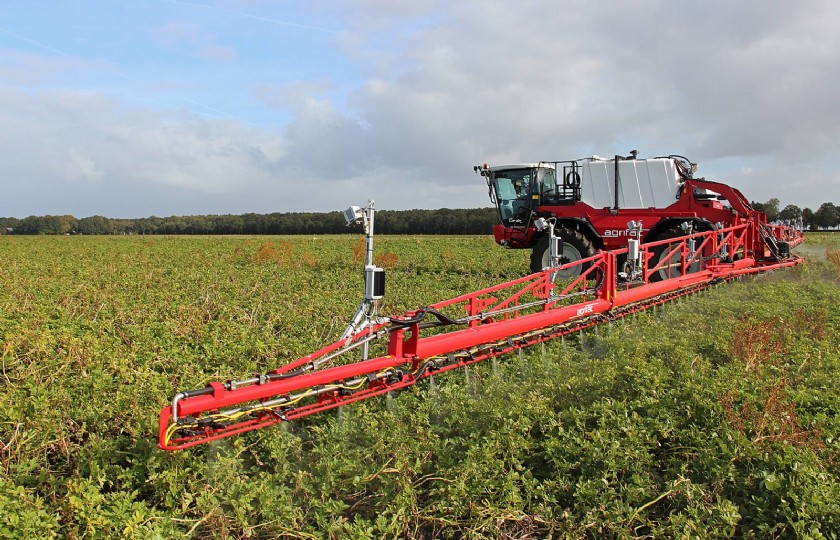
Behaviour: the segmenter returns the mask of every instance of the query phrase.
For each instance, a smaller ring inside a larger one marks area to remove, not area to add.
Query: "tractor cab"
[[[491,199],[496,205],[501,223],[506,227],[527,227],[533,214],[539,206],[549,204],[556,205],[573,204],[580,199],[580,177],[576,167],[562,167],[562,177],[558,183],[557,173],[559,162],[541,162],[490,167],[486,165],[473,167],[475,171],[485,177]]]
[[[506,226],[528,226],[533,208],[539,203],[539,176],[545,177],[547,172],[553,174],[553,171],[541,170],[533,164],[521,164],[519,165],[503,166],[486,169],[482,173],[487,181],[491,199],[496,204],[501,222]],[[536,194],[536,198],[531,197]]]

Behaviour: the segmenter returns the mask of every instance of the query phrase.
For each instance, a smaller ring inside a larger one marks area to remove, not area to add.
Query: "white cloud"
[[[358,38],[352,42],[354,47],[369,47],[356,55],[369,61],[372,77],[350,99],[370,147],[363,158],[416,173],[432,182],[465,185],[457,200],[468,201],[466,189],[473,189],[465,166],[484,160],[495,162],[582,157],[595,152],[607,155],[637,147],[646,155],[678,152],[705,163],[704,171],[715,171],[715,161],[739,155],[749,161],[766,161],[762,179],[748,195],[760,201],[786,189],[796,169],[788,164],[808,165],[823,178],[833,178],[834,170],[811,165],[840,151],[840,109],[833,95],[840,82],[840,35],[832,30],[840,20],[840,7],[830,1],[809,1],[792,11],[787,3],[736,4],[718,1],[712,5],[650,1],[628,11],[624,6],[574,2],[554,3],[461,2],[450,4],[439,25],[408,32],[396,43],[401,57],[383,51],[386,64],[403,66],[390,76],[382,76],[376,48]],[[829,195],[806,188],[793,199],[810,205]]]
[[[97,203],[106,198],[111,204],[126,189],[146,190],[149,200],[173,198],[174,208],[182,207],[181,213],[202,211],[187,204],[190,199],[201,201],[221,196],[239,198],[250,189],[276,183],[273,170],[285,154],[278,132],[252,127],[233,120],[213,120],[186,114],[176,116],[124,108],[120,103],[86,94],[51,93],[34,95],[0,90],[0,120],[8,128],[0,133],[0,147],[7,149],[0,164],[0,180],[7,190],[42,193],[41,204],[53,206],[66,202],[61,193],[83,194],[90,200],[83,209],[68,208],[63,211],[86,212],[114,215],[122,213]],[[46,213],[34,208],[14,208],[14,199],[5,198],[4,214]],[[153,203],[146,212],[158,212]]]
[[[71,162],[67,172],[68,177],[72,179],[89,180],[95,179],[98,175],[96,162],[86,154],[74,148],[70,148],[68,151],[69,158]]]
[[[755,201],[777,196],[784,202],[815,206],[837,194],[833,161],[840,150],[840,110],[834,94],[840,83],[840,5],[822,0],[805,1],[793,9],[784,2],[742,3],[649,0],[629,7],[622,2],[420,2],[403,4],[363,0],[345,3],[333,16],[341,18],[341,33],[321,34],[363,77],[349,87],[312,58],[307,80],[289,80],[282,64],[250,85],[254,106],[289,114],[290,121],[277,127],[254,126],[233,118],[210,119],[191,114],[132,109],[113,97],[51,89],[31,90],[22,60],[0,62],[0,72],[14,75],[0,91],[1,182],[10,196],[0,203],[0,215],[48,212],[109,215],[265,211],[329,210],[374,196],[380,208],[453,207],[489,205],[483,183],[470,171],[473,164],[578,158],[595,153],[609,155],[637,148],[646,156],[679,152],[701,163],[701,173],[734,184]],[[247,49],[228,50],[197,23],[167,23],[155,33],[159,46],[238,65]],[[40,200],[15,181],[21,178],[45,193]],[[41,61],[44,73],[66,65],[53,59]],[[189,73],[183,74],[185,88],[191,87]]]

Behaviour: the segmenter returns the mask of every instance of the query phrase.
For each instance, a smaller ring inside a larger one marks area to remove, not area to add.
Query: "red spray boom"
[[[392,317],[378,317],[375,303],[384,293],[384,272],[372,265],[373,201],[365,208],[353,207],[344,213],[348,221],[365,224],[368,243],[364,301],[342,337],[334,343],[270,372],[242,380],[212,382],[200,389],[178,393],[160,413],[159,448],[177,450],[302,417],[410,386],[422,379],[565,335],[697,292],[716,283],[742,276],[796,265],[803,259],[772,248],[781,240],[793,247],[803,240],[801,232],[788,227],[766,225],[756,218],[735,226],[697,233],[687,230],[685,236],[640,245],[638,239],[631,239],[627,248],[603,252],[566,264],[560,264],[563,245],[554,234],[552,220],[536,223],[551,237],[549,266],[540,272]],[[382,354],[369,358],[369,346],[383,343]],[[563,274],[577,277],[559,282]],[[361,351],[361,360],[352,358]]]

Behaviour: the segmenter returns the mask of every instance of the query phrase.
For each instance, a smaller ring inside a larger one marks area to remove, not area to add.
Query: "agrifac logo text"
[[[582,316],[593,312],[593,311],[595,304],[590,304],[578,309],[576,313],[576,316]]]
[[[609,229],[604,231],[603,236],[606,237],[640,237],[639,230],[628,228],[624,230],[616,229]],[[641,229],[642,236],[650,229]]]

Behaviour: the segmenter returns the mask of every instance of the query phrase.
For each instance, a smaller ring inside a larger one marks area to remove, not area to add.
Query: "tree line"
[[[751,204],[755,209],[766,213],[769,222],[801,223],[804,229],[813,231],[840,227],[840,205],[836,205],[830,202],[825,202],[815,211],[809,208],[803,208],[790,204],[780,210],[780,201],[776,198],[772,198],[764,203],[752,201]]]
[[[349,232],[341,211],[323,213],[311,212],[257,214],[176,216],[127,219],[94,216],[78,219],[71,215],[51,216],[30,216],[22,219],[10,217],[0,219],[0,234],[38,235],[43,234],[59,235],[72,234],[102,235],[109,234],[191,234],[214,235],[247,234],[339,234]],[[472,209],[406,210],[381,210],[376,213],[376,231],[383,234],[488,235],[499,219],[494,208]],[[769,221],[801,224],[807,230],[823,230],[840,227],[840,206],[826,201],[815,211],[790,204],[781,209],[779,199],[772,198],[766,202],[751,202],[754,208],[767,214]]]
[[[111,218],[95,216],[78,219],[71,215],[30,216],[25,218],[0,218],[0,234],[43,235],[85,234],[90,235],[120,234],[182,234],[187,235],[276,234],[280,235],[309,234],[337,234],[350,232],[342,213],[337,211],[321,213],[310,212],[258,214],[177,216],[130,219]],[[497,223],[498,217],[495,208],[471,209],[407,210],[403,211],[377,210],[375,220],[375,232],[383,234],[406,234],[467,235],[490,234],[493,225]]]

